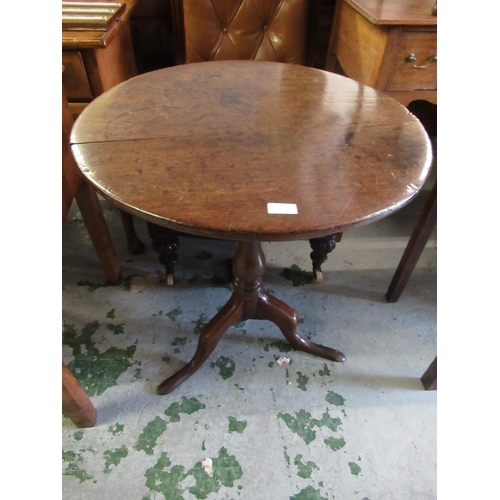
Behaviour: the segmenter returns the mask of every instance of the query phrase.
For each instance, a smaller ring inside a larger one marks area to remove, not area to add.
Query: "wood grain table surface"
[[[391,213],[409,202],[425,182],[431,165],[432,154],[429,140],[421,123],[400,104],[383,94],[345,77],[315,69],[290,64],[249,61],[219,61],[176,66],[140,75],[117,86],[95,99],[76,121],[71,138],[73,154],[82,171],[102,195],[124,210],[157,224],[197,235],[237,240],[283,241],[325,236],[374,221]],[[267,212],[267,203],[288,203],[297,205],[297,215],[274,215]]]

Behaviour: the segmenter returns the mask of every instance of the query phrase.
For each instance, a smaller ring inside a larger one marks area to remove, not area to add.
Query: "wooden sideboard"
[[[437,105],[437,16],[431,13],[436,0],[337,0],[325,67],[330,71],[343,73],[360,82],[385,92],[406,106],[414,100],[425,100]]]
[[[132,77],[137,75],[137,71],[130,28],[130,15],[138,0],[122,0],[126,5],[126,9],[120,19],[106,31],[62,31],[62,64],[65,69],[63,75],[63,82],[72,115],[76,117],[87,105],[94,98],[118,84]]]

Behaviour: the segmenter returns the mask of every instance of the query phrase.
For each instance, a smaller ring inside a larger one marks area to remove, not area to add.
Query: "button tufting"
[[[223,30],[222,30],[224,34],[227,34],[228,32],[228,28],[223,28]]]
[[[268,30],[268,26],[266,25],[264,26],[263,27],[263,31],[267,31]]]

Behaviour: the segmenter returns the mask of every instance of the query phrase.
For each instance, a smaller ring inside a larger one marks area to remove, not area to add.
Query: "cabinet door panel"
[[[62,53],[62,65],[64,66],[64,70],[62,78],[68,100],[69,101],[85,101],[90,102],[93,97],[89,83],[80,51],[76,50],[64,50]]]

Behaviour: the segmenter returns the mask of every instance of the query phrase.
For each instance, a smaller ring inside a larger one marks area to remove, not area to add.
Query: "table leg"
[[[437,182],[435,182],[406,247],[402,257],[386,293],[386,299],[390,304],[398,301],[427,243],[429,238],[437,223]]]
[[[329,236],[311,239],[309,241],[312,251],[310,255],[313,266],[314,283],[321,283],[323,278],[321,265],[327,261],[328,255],[330,253],[335,249],[337,243],[341,241],[342,235],[344,233],[336,233]]]
[[[263,285],[263,277],[265,269],[265,259],[260,242],[252,241],[244,241],[239,243],[233,259],[233,292],[228,302],[201,331],[198,345],[194,356],[186,366],[160,384],[158,388],[158,394],[168,394],[194,373],[208,358],[213,351],[227,329],[234,324],[251,319],[270,320],[278,326],[284,336],[294,348],[334,361],[343,362],[346,358],[341,352],[309,341],[301,337],[297,332],[298,316],[296,311],[281,301],[268,294]]]
[[[143,253],[145,249],[145,245],[138,237],[136,233],[134,223],[133,216],[129,213],[123,210],[119,210],[120,215],[122,220],[122,224],[124,229],[126,238],[128,251],[133,255],[138,255]]]

